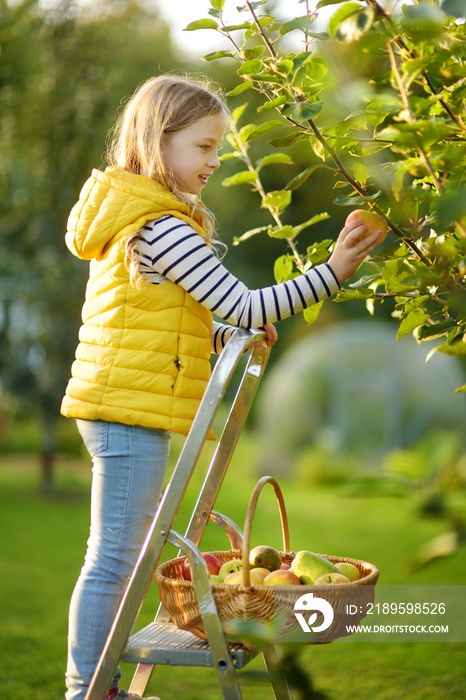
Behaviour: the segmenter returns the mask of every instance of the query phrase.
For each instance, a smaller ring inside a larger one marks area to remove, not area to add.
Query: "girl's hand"
[[[263,342],[265,342],[267,346],[272,347],[270,346],[274,345],[278,338],[278,334],[276,329],[273,324],[267,324],[261,328],[266,332],[266,337],[264,341],[252,341],[245,349],[256,348],[260,348]]]
[[[335,247],[328,261],[340,284],[351,277],[357,270],[363,261],[375,248],[378,245],[382,231],[378,230],[359,241],[357,239],[368,230],[366,225],[359,219],[343,227],[336,242]]]

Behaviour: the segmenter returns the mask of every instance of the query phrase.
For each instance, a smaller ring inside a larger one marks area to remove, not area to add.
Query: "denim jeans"
[[[77,420],[78,429],[93,462],[93,471],[91,498],[91,525],[84,564],[71,599],[69,619],[67,685],[66,700],[83,700],[102,652],[120,602],[136,562],[162,492],[169,452],[170,432],[101,421]],[[119,668],[110,687],[116,687],[121,676]]]

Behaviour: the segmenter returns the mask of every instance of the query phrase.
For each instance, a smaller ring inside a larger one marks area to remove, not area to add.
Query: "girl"
[[[94,169],[69,217],[66,242],[73,255],[91,261],[76,358],[62,406],[62,415],[76,417],[80,433],[93,461],[90,534],[85,561],[70,604],[66,700],[83,700],[157,505],[164,481],[171,431],[187,434],[209,378],[211,351],[219,352],[237,327],[264,327],[269,346],[277,339],[273,323],[334,294],[379,242],[379,231],[358,242],[358,237],[368,229],[358,221],[342,229],[329,261],[288,282],[252,291],[229,273],[213,252],[214,219],[197,197],[220,162],[217,155],[227,123],[227,110],[220,92],[196,80],[169,75],[150,79],[132,97],[116,125],[108,156],[109,167],[103,172]],[[119,688],[119,670],[107,695],[108,700],[139,697]],[[212,323],[212,312],[230,324]]]

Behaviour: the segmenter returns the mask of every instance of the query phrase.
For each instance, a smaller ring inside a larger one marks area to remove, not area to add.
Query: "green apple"
[[[300,579],[303,584],[312,585],[318,577],[324,574],[335,573],[341,573],[335,565],[325,558],[313,552],[306,550],[302,550],[297,553],[292,562],[291,569]]]
[[[218,577],[219,575],[223,581],[230,573],[241,571],[243,567],[243,563],[241,559],[233,559],[228,561],[223,564],[218,572]]]
[[[211,574],[209,577],[211,583],[222,583],[223,581],[223,579],[218,575]]]
[[[259,567],[268,569],[271,572],[280,568],[282,561],[279,552],[270,546],[256,546],[250,551],[249,560],[251,567]]]
[[[349,584],[350,580],[345,576],[341,573],[331,573],[327,574],[323,574],[315,580],[314,585],[331,584]]]
[[[351,581],[354,581],[359,579],[361,575],[359,569],[354,565],[349,562],[338,562],[334,565]]]
[[[264,578],[263,585],[270,586],[297,585],[301,585],[301,580],[291,569],[287,570],[279,569],[269,573],[270,574]]]

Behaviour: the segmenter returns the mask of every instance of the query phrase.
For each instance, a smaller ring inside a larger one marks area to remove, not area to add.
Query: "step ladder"
[[[236,670],[244,668],[258,653],[262,654],[276,700],[293,700],[281,663],[278,648],[274,645],[258,650],[250,650],[240,644],[230,644],[225,639],[217,612],[206,566],[198,548],[200,540],[208,521],[218,524],[227,534],[234,550],[242,547],[242,532],[231,519],[212,509],[267,362],[269,350],[265,344],[251,350],[221,435],[204,480],[185,535],[179,535],[172,527],[219,407],[239,362],[252,341],[264,341],[264,331],[238,329],[229,340],[218,358],[191,429],[185,441],[171,478],[164,492],[129,582],[86,696],[86,700],[103,700],[120,661],[138,664],[129,690],[142,696],[156,664],[198,667],[214,667],[224,700],[242,700]],[[153,623],[131,635],[133,626],[166,543],[173,545],[189,560],[193,574],[193,585],[202,614],[207,641],[175,627],[161,605]]]

